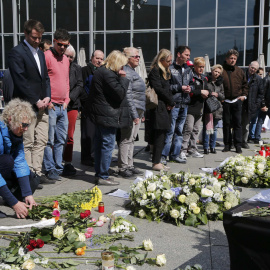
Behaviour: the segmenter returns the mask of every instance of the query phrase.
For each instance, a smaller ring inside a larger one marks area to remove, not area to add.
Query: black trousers
[[[95,126],[94,124],[89,118],[86,114],[82,108],[81,115],[81,161],[86,161],[93,160],[94,154],[94,144],[95,130]]]
[[[160,163],[162,152],[162,151],[164,147],[165,141],[165,137],[167,132],[166,128],[165,130],[161,129],[154,129],[154,143],[153,150],[152,163],[155,164],[156,164]]]
[[[4,155],[0,155],[0,173],[5,180],[7,184],[7,186],[16,198],[20,201],[21,201],[25,198],[22,197],[21,190],[18,180],[13,170],[14,165],[14,161],[11,155],[3,154]],[[30,180],[30,185],[33,195],[39,184],[39,176],[38,176],[31,171],[30,170],[29,182]]]
[[[224,102],[223,107],[223,139],[225,146],[231,146],[232,144],[232,139],[231,128],[233,128],[233,135],[234,143],[235,147],[240,146],[241,148],[242,140],[242,127],[241,123],[242,119],[242,103],[243,103],[240,99],[236,102],[232,103],[228,103]]]

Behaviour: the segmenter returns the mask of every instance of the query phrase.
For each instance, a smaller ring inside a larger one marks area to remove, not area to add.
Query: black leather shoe
[[[37,187],[37,189],[43,189],[43,185],[39,184]]]
[[[48,179],[45,175],[41,175],[39,179],[40,179],[40,184],[46,185],[49,184],[53,184],[57,181],[53,180]]]
[[[210,152],[214,154],[216,154],[217,153],[215,148],[210,148]]]
[[[225,148],[221,151],[224,152],[228,152],[232,149],[231,148],[229,145],[225,145]]]
[[[204,154],[209,154],[209,149],[204,149]]]
[[[119,171],[118,175],[124,178],[129,178],[133,176],[133,175],[132,171],[128,170],[123,170],[125,171]]]
[[[242,150],[240,146],[237,146],[236,149],[236,153],[242,153]]]
[[[242,143],[242,148],[249,149],[250,148],[248,144],[246,143]]]

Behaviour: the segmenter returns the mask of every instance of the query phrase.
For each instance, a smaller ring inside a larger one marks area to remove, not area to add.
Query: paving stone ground
[[[122,242],[131,246],[137,246],[141,244],[144,239],[151,239],[154,246],[154,251],[149,253],[149,257],[154,257],[159,254],[166,253],[167,265],[159,269],[166,269],[171,270],[198,263],[202,265],[204,270],[226,270],[230,269],[230,263],[228,245],[227,239],[223,228],[222,221],[210,222],[206,225],[195,228],[181,225],[180,227],[164,222],[158,223],[140,219],[132,216],[129,219],[136,224],[138,228],[134,242]],[[36,192],[34,196],[41,196],[56,195],[68,192],[83,190],[94,187],[95,183],[94,176],[94,168],[86,166],[80,164],[80,121],[78,120],[76,125],[73,163],[78,171],[77,175],[71,178],[64,178],[53,185],[46,185],[43,189]],[[202,172],[199,168],[206,167],[215,167],[227,157],[236,155],[235,151],[224,153],[220,152],[223,148],[222,137],[222,129],[218,129],[218,142],[222,145],[217,148],[217,154],[213,154],[205,155],[204,158],[188,158],[187,164],[168,163],[170,167],[170,172],[189,171],[195,173]],[[143,170],[151,170],[151,160],[149,152],[144,151],[146,144],[144,141],[144,125],[142,125],[139,134],[139,140],[136,144],[135,149],[135,166]],[[104,195],[103,200],[105,204],[105,214],[111,213],[115,210],[124,209],[125,199]],[[16,225],[34,223],[30,220],[19,220],[15,218],[13,210],[0,204],[0,210],[8,214],[8,218],[0,219],[0,225]],[[241,195],[241,201],[244,201],[258,193],[262,189],[253,189],[243,188]],[[130,186],[134,179],[129,179],[117,178],[120,182],[119,188],[126,191],[130,191]],[[254,150],[259,150],[258,145],[250,144],[250,149],[243,149],[243,155],[254,155]],[[108,225],[101,228],[95,228],[95,233],[108,233]],[[91,265],[81,265],[76,269],[98,269],[98,267]],[[112,190],[112,187],[101,186],[100,188],[104,194]],[[154,269],[153,266],[144,265],[140,267],[134,266],[138,269]],[[269,141],[270,133],[262,133],[262,138]],[[8,245],[8,241],[0,239],[0,246]],[[86,253],[90,256],[100,256],[100,252]],[[95,209],[92,213],[93,217],[98,217],[99,214]],[[45,245],[43,251],[52,250],[52,248]],[[117,150],[116,148],[112,156],[117,157]],[[112,168],[116,167],[117,163],[112,162]],[[198,149],[202,152],[202,147],[200,144]],[[54,253],[50,256],[56,256]]]

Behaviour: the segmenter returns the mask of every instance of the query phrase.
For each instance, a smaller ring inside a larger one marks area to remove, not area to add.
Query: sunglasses
[[[29,123],[21,123],[22,128],[27,128],[31,125]]]
[[[64,46],[64,48],[68,48],[69,46],[69,44],[64,44],[60,42],[59,43],[56,39],[55,41],[56,41],[58,46],[60,47]]]
[[[136,56],[131,56],[129,57],[136,58],[140,59],[140,56],[138,55],[134,55]]]

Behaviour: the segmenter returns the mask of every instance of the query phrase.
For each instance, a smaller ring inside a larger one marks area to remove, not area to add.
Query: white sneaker
[[[180,158],[183,160],[187,160],[187,157],[185,152],[181,152],[180,154]]]
[[[199,152],[196,151],[190,155],[195,158],[203,158],[204,156],[204,155],[199,153]]]

